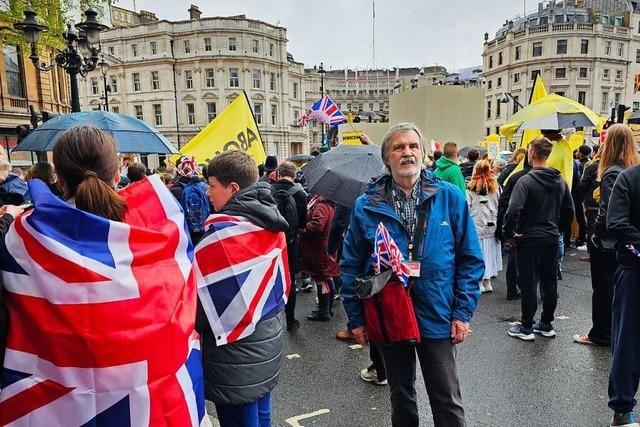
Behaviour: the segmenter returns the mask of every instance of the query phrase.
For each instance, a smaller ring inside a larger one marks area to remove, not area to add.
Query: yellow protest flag
[[[200,132],[189,141],[180,151],[180,155],[190,155],[195,157],[198,163],[204,163],[223,151],[238,150],[244,151],[254,159],[257,164],[264,164],[266,156],[259,131],[254,118],[246,93],[243,92]]]
[[[343,131],[342,136],[342,143],[348,145],[362,145],[362,143],[360,139],[360,133],[357,131]]]
[[[529,104],[537,101],[542,98],[548,94],[545,85],[539,73],[536,78],[530,99]],[[530,142],[534,139],[542,136],[540,130],[524,130],[523,133],[520,147],[526,148]]]
[[[568,142],[570,147],[572,151],[577,149],[582,145],[584,144],[585,136],[585,132],[583,131],[577,131],[570,136]]]

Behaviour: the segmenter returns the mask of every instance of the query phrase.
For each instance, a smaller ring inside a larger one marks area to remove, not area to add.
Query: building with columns
[[[309,130],[298,127],[297,120],[305,111],[308,79],[303,66],[286,51],[286,28],[247,18],[243,15],[228,17],[201,17],[199,9],[194,5],[188,10],[189,19],[178,21],[157,20],[151,12],[136,13],[112,6],[111,13],[113,28],[101,34],[104,57],[109,66],[104,76],[100,70],[95,70],[79,81],[82,110],[104,109],[105,80],[110,90],[107,94],[109,111],[129,114],[150,123],[178,147],[183,146],[244,90],[250,99],[267,154],[274,154],[283,159],[291,155],[309,151]]]
[[[486,33],[483,54],[483,82],[485,89],[485,134],[495,133],[519,109],[514,99],[524,105],[528,103],[536,76],[540,74],[548,90],[578,101],[607,118],[618,104],[640,109],[640,94],[634,94],[634,77],[640,73],[640,17],[637,1],[565,0],[540,3],[536,11],[507,21],[491,39]]]

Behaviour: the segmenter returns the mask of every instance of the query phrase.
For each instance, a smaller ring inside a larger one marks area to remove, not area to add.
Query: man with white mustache
[[[439,179],[430,171],[422,167],[424,140],[421,132],[413,123],[399,123],[388,130],[383,139],[381,149],[382,159],[389,172],[376,179],[355,203],[348,230],[345,237],[341,261],[342,295],[354,337],[360,345],[367,342],[363,304],[355,292],[355,280],[372,274],[371,256],[378,224],[382,223],[398,246],[410,269],[410,294],[420,332],[420,342],[375,343],[384,358],[391,395],[392,411],[391,420],[394,427],[419,426],[415,386],[416,372],[416,353],[419,360],[436,426],[465,426],[465,419],[456,364],[456,345],[464,341],[468,332],[468,324],[476,308],[480,292],[478,284],[484,274],[484,263],[478,238],[464,195],[453,185]]]

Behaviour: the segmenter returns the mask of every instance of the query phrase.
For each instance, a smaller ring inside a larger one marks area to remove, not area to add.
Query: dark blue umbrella
[[[51,151],[59,135],[67,129],[84,124],[92,125],[112,135],[116,143],[117,151],[124,153],[137,153],[146,154],[150,153],[171,154],[178,152],[166,138],[156,130],[144,122],[128,115],[99,111],[91,111],[66,114],[55,117],[32,131],[13,151]]]

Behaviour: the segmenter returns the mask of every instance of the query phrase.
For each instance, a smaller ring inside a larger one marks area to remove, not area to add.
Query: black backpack
[[[287,243],[291,243],[296,238],[298,229],[298,215],[297,206],[293,195],[303,190],[299,185],[295,185],[287,190],[283,189],[276,190],[273,186],[272,189],[272,196],[276,203],[278,209],[289,225],[285,233],[287,239]]]

